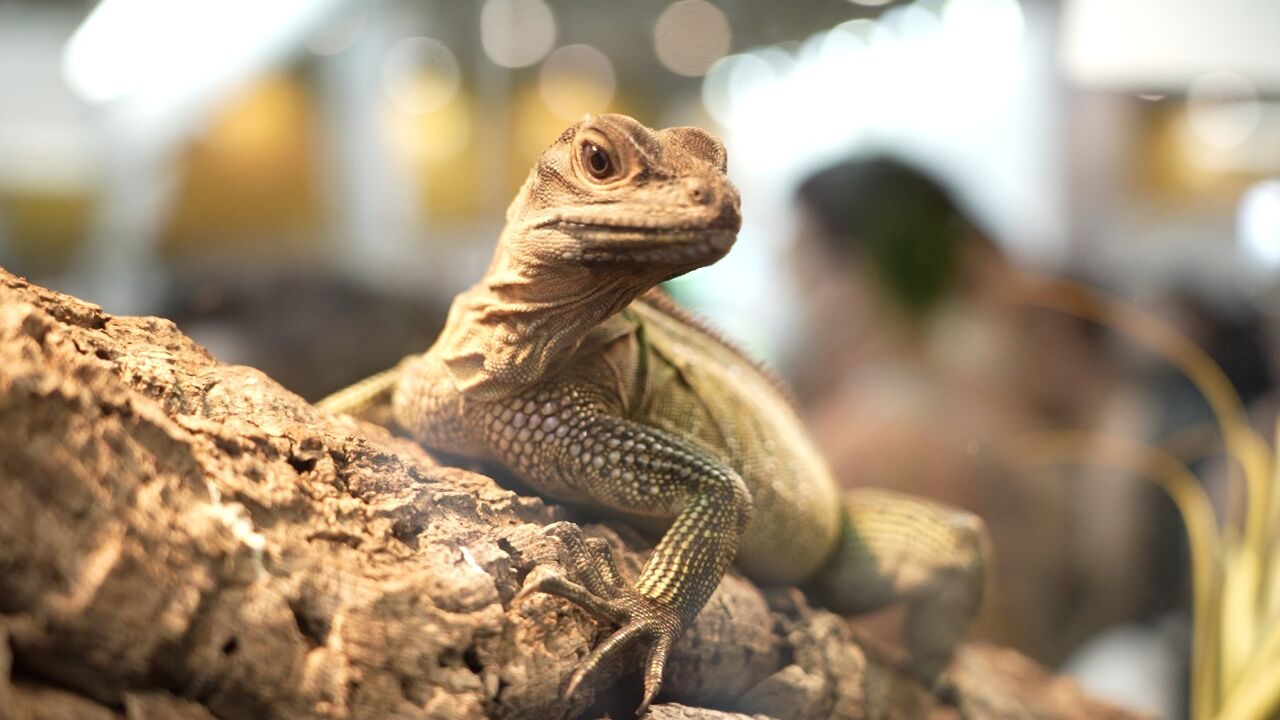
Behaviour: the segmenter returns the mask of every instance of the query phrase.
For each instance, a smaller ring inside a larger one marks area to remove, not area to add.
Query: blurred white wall
[[[1226,71],[1249,77],[1261,88],[1280,90],[1280,3],[1270,0],[1067,0],[1063,15],[1063,53],[1065,70],[1075,83],[1144,92],[1183,92],[1198,76],[1215,71]]]
[[[85,190],[92,184],[95,168],[90,115],[86,107],[67,87],[61,75],[61,55],[66,41],[83,17],[83,11],[66,4],[4,4],[0,5],[0,191],[37,188],[59,190]]]

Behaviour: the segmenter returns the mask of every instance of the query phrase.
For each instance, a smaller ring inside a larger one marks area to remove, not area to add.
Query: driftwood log
[[[563,536],[578,532],[608,540],[625,571],[636,572],[649,544],[622,524],[574,523],[571,511],[501,486],[482,474],[441,464],[419,447],[376,426],[324,413],[250,367],[222,365],[163,318],[108,316],[99,307],[35,286],[0,270],[0,718],[480,718],[629,717],[639,698],[639,678],[607,667],[575,706],[559,698],[570,673],[603,631],[580,611],[555,598],[536,596],[516,607],[511,601],[535,565],[560,561]],[[762,590],[733,574],[722,585],[674,654],[655,718],[951,718],[960,714],[866,649],[843,619],[809,605],[796,589]],[[1054,677],[1012,651],[972,644],[960,653],[952,673],[968,717],[1121,718],[1134,716],[1086,698],[1070,681]]]

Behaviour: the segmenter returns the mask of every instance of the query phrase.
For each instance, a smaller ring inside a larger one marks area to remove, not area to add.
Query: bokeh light
[[[307,38],[306,44],[311,51],[318,55],[327,56],[339,54],[352,46],[360,36],[366,24],[366,13],[361,9],[344,14],[322,26]]]
[[[739,96],[747,96],[758,88],[766,87],[786,77],[794,65],[794,59],[785,49],[770,46],[753,51],[745,57],[743,62],[736,65],[730,78],[730,91]]]
[[[727,53],[731,45],[731,33],[728,21],[723,12],[706,0],[678,0],[666,8],[657,20],[654,30],[654,47],[660,62],[671,71],[681,75],[694,77],[705,75],[717,60]]]
[[[1262,264],[1269,270],[1273,271],[1280,267],[1280,179],[1272,179],[1255,184],[1246,191],[1240,204],[1237,221],[1239,241],[1248,259]]]
[[[390,100],[402,111],[413,114],[427,114],[438,110],[448,104],[457,92],[460,84],[459,66],[453,53],[442,43],[432,38],[414,37],[399,41],[388,52],[382,66],[382,81],[384,90]]]
[[[736,64],[742,60],[743,55],[728,55],[715,62],[707,72],[702,84],[701,92],[703,108],[711,119],[722,126],[727,126],[730,120],[730,114],[732,106],[732,99],[729,81]]]
[[[1224,150],[1238,145],[1248,139],[1258,124],[1261,112],[1256,88],[1247,78],[1231,72],[1219,71],[1198,76],[1192,83],[1188,91],[1187,108],[1187,127],[1198,141],[1215,149]]]
[[[616,87],[616,77],[612,62],[603,52],[589,45],[576,44],[559,48],[550,54],[540,68],[539,87],[543,100],[556,115],[567,120],[579,120],[584,114],[600,112],[606,109],[613,97]]]
[[[743,105],[762,88],[785,72],[788,57],[785,52],[774,48],[768,48],[753,53],[729,55],[716,62],[708,71],[702,85],[702,99],[704,108],[710,117],[722,126],[730,126]]]
[[[497,65],[510,68],[527,67],[543,59],[554,45],[556,37],[556,22],[551,10],[543,0],[487,0],[482,9],[480,20],[481,42],[486,55]]]
[[[468,104],[456,99],[434,112],[424,114],[401,111],[396,105],[383,117],[385,130],[398,154],[421,164],[439,163],[453,157],[470,143],[473,120]]]
[[[838,24],[830,33],[834,36],[840,36],[854,38],[860,41],[865,45],[878,45],[887,43],[892,39],[888,32],[876,21],[866,18],[858,18]]]
[[[101,0],[66,42],[62,60],[64,76],[69,87],[87,102],[104,104],[127,100],[155,118],[198,103],[204,98],[226,92],[242,74],[251,74],[259,63],[284,55],[319,25],[335,4],[330,0],[295,0],[265,3],[254,0],[222,0],[215,2],[164,0]]]
[[[917,3],[893,8],[886,12],[881,19],[880,25],[898,38],[917,43],[930,40],[933,34],[942,31],[942,23],[940,17],[933,11]]]
[[[945,33],[969,52],[981,51],[985,54],[1010,54],[1021,45],[1025,30],[1025,20],[1022,9],[1017,0],[949,0],[943,5],[941,14]]]

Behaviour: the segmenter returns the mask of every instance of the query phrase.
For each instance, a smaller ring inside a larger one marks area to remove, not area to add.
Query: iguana
[[[761,583],[803,584],[827,607],[841,613],[857,613],[901,600],[909,606],[904,636],[916,672],[936,680],[981,602],[985,564],[983,524],[972,514],[876,489],[842,492],[775,377],[654,289],[660,282],[717,261],[733,246],[740,224],[739,195],[726,176],[726,148],[710,134],[691,126],[652,131],[626,115],[594,115],[567,129],[542,154],[509,209],[497,249],[484,278],[455,298],[441,336],[427,352],[320,402],[323,408],[360,413],[388,402],[396,423],[427,447],[501,463],[549,498],[603,509],[665,530],[634,585],[625,582],[602,543],[569,542],[574,579],[540,567],[527,578],[519,597],[539,592],[560,596],[618,629],[593,650],[574,672],[564,694],[570,698],[593,668],[637,642],[649,645],[641,715],[658,693],[667,656],[732,564]]]

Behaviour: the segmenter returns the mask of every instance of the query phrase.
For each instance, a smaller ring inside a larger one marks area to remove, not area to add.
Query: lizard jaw
[[[703,226],[642,227],[568,221],[554,222],[554,227],[566,236],[573,238],[577,246],[561,251],[561,259],[598,263],[622,261],[649,264],[709,264],[723,257],[736,241],[737,226],[725,224]]]

